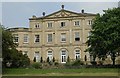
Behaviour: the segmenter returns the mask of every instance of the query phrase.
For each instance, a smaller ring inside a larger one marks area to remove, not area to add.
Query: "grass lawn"
[[[116,68],[88,68],[74,69],[27,69],[20,68],[16,69],[4,69],[3,74],[3,76],[118,76],[118,69]]]

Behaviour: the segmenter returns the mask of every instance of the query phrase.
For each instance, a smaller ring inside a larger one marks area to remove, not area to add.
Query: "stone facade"
[[[30,17],[29,20],[29,28],[11,28],[10,30],[12,33],[14,37],[14,42],[19,44],[17,48],[19,50],[23,52],[23,54],[27,54],[31,61],[33,61],[34,57],[36,57],[36,61],[39,62],[42,56],[44,62],[45,60],[46,62],[48,56],[51,62],[54,56],[55,60],[56,61],[60,63],[66,63],[68,56],[69,56],[71,60],[73,60],[80,59],[84,61],[85,55],[87,56],[87,61],[91,61],[90,56],[88,52],[84,52],[87,47],[85,43],[88,39],[89,38],[87,38],[90,33],[89,32],[91,29],[92,20],[95,18],[96,14],[84,13],[84,11],[83,9],[81,13],[72,12],[72,11],[65,10],[63,6],[61,7],[63,8],[58,11],[48,15],[45,15],[45,12],[43,12],[43,16],[41,17],[36,17],[34,14],[31,19]]]

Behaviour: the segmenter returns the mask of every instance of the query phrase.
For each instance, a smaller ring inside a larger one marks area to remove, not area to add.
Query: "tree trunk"
[[[113,61],[113,65],[115,65],[115,58]]]
[[[115,65],[115,57],[112,57],[113,65]]]
[[[111,58],[113,62],[113,65],[115,65],[115,53],[113,53]]]

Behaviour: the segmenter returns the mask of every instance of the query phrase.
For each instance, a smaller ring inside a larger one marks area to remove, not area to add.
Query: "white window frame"
[[[24,34],[24,43],[28,43],[30,41],[28,40],[29,38],[28,34]]]
[[[52,22],[49,22],[47,25],[48,28],[52,28],[52,24],[53,26]]]
[[[65,27],[66,26],[66,22],[62,21],[61,23],[60,21],[60,25],[61,27]]]
[[[40,35],[36,34],[35,37],[34,41],[35,43],[39,43],[40,41]],[[36,37],[37,36],[39,37]]]
[[[14,43],[18,43],[19,41],[19,35],[17,34],[13,34],[13,41]]]
[[[66,33],[61,33],[61,42],[66,42]]]
[[[52,42],[52,37],[53,35],[52,34],[48,34],[47,36],[47,40],[48,44],[50,42]]]
[[[87,20],[87,25],[90,25],[91,26],[93,22],[92,20]]]
[[[40,55],[39,51],[35,51],[34,56],[36,58],[36,62],[39,62],[40,60]]]
[[[80,21],[74,21],[74,26],[80,26]]]
[[[52,50],[48,50],[47,55],[48,58],[49,56],[49,62],[52,61],[53,57],[53,51]]]
[[[80,49],[75,49],[75,60],[79,60],[81,58],[80,53],[81,52]]]
[[[39,23],[35,23],[35,28],[40,28],[40,24]]]
[[[74,40],[76,41],[80,41],[80,32],[75,32],[75,36]],[[79,38],[79,40],[75,40],[78,38]]]
[[[61,50],[61,63],[66,63],[67,61],[67,51],[65,50]]]

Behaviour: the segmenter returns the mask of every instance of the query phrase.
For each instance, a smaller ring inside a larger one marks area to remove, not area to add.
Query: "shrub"
[[[84,64],[82,61],[78,60],[77,60],[73,62],[72,66],[79,66]]]
[[[91,61],[92,66],[93,65],[96,65],[97,64],[96,61]]]
[[[57,62],[55,62],[54,65],[57,66],[60,64]]]
[[[42,68],[42,65],[38,62],[34,63],[32,65],[33,68],[38,69]]]
[[[28,67],[30,64],[30,60],[27,55],[22,55],[24,56],[20,58],[22,59],[18,62],[20,63],[19,66],[20,67]]]
[[[50,61],[50,62],[47,63],[50,65],[52,65],[54,63]]]
[[[98,61],[99,65],[103,65],[103,61],[99,61],[99,63]]]
[[[64,65],[67,67],[69,67],[73,65],[69,62],[68,62]]]

